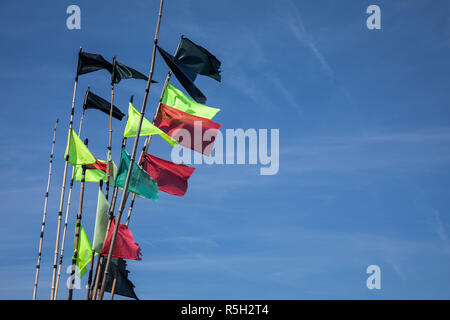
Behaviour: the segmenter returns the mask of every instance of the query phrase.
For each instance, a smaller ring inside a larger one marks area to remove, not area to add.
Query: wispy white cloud
[[[450,254],[450,243],[448,235],[445,229],[445,227],[441,220],[439,212],[437,210],[433,210],[435,221],[435,230],[441,241],[444,249],[447,253],[448,254]]]
[[[367,132],[344,135],[312,137],[301,137],[290,143],[285,144],[280,151],[280,155],[284,158],[282,171],[305,173],[319,170],[326,171],[340,171],[368,169],[385,169],[391,167],[403,169],[407,166],[418,166],[425,165],[430,166],[446,164],[450,161],[450,152],[448,146],[450,139],[450,129],[443,128],[429,130],[405,132]]]
[[[307,31],[304,25],[300,12],[292,1],[290,1],[289,9],[290,15],[289,14],[285,17],[283,19],[298,42],[307,47],[318,61],[331,80],[334,80],[334,72],[330,66],[326,59],[317,46],[314,41],[311,35]]]

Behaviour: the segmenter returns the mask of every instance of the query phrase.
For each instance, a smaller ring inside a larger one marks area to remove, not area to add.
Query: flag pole
[[[116,224],[114,230],[106,263],[104,276],[102,282],[99,299],[102,301],[106,285],[108,274],[108,269],[110,265],[113,252],[118,231],[120,224],[121,216],[122,216],[127,198],[127,193],[128,189],[133,166],[134,165],[137,147],[139,141],[139,137],[145,113],[146,105],[150,88],[154,70],[155,58],[161,19],[164,0],[160,0],[160,4],[158,17],[154,40],[151,64],[151,66],[146,88],[142,106],[141,111],[141,115],[137,131],[137,134],[134,143],[129,166],[123,190],[121,201],[119,207]]]
[[[40,268],[42,251],[44,233],[47,210],[47,207],[49,191],[52,172],[52,166],[54,151],[55,142],[57,125],[58,125],[59,119],[56,119],[56,123],[53,130],[53,137],[50,157],[49,164],[49,170],[48,179],[45,196],[44,205],[43,217],[40,236],[40,241],[39,246],[37,263],[36,268],[35,280],[33,292],[33,300],[36,300],[37,292],[38,281]]]
[[[112,119],[113,111],[114,91],[115,86],[114,84],[114,80],[116,61],[116,56],[114,56],[113,59],[113,66],[111,78],[111,102],[110,106],[109,123],[109,138],[108,151],[111,152],[112,144]],[[105,196],[108,200],[109,192],[110,167],[109,169],[110,164],[109,161],[107,164],[107,172],[106,189]]]
[[[77,89],[78,79],[78,69],[76,74],[73,92],[72,106],[71,111],[69,126],[68,139],[68,146],[67,155],[65,159],[65,163],[63,176],[63,180],[61,190],[61,194],[58,215],[57,230],[56,241],[54,257],[53,266],[52,278],[51,293],[51,299],[54,299],[55,284],[56,276],[56,272],[58,257],[59,246],[61,227],[62,213],[64,201],[65,188],[66,180],[67,176],[68,162],[70,147],[70,134],[72,129],[75,106],[76,93]],[[82,52],[82,48],[80,47],[79,55]]]
[[[62,240],[61,245],[59,256],[59,261],[54,296],[54,298],[56,301],[59,287],[59,282],[61,273],[65,244],[66,234],[68,222],[68,217],[70,209],[71,203],[71,198],[74,181],[75,169],[73,165],[72,169],[72,173],[70,185],[68,195],[65,217]],[[82,126],[85,112],[85,108],[87,100],[90,91],[90,87],[89,85],[86,92],[84,101],[83,105],[83,109],[79,125],[78,135],[80,138],[81,134]]]
[[[170,80],[172,73],[170,69],[165,80],[158,104],[158,106],[155,112],[152,123],[154,124],[155,119],[159,111],[165,91],[167,87]],[[146,140],[140,156],[139,159],[139,164],[142,160],[143,154],[148,152],[149,146],[152,136],[151,134]],[[134,205],[136,195],[137,194],[133,193],[131,202],[129,210],[127,216],[127,220],[126,224],[128,225]],[[176,50],[175,53],[176,54],[181,44],[181,40],[183,37],[182,35],[181,38]]]
[[[87,291],[86,300],[90,300],[91,294],[91,288],[93,272],[93,268],[95,257],[95,251],[96,250],[92,249],[91,263],[90,265],[89,276],[88,280]],[[100,180],[99,184],[99,188],[100,192],[102,191],[103,181],[104,180]],[[98,268],[98,263],[97,266]]]
[[[101,273],[102,266],[104,262],[104,257],[100,255],[97,262],[96,272],[94,284],[94,287],[92,291],[92,299],[95,300],[97,299],[98,291],[100,283],[99,282],[102,276]],[[115,185],[114,189],[109,212],[109,218],[107,228],[105,234],[105,240],[109,230],[114,214],[115,206],[118,193],[118,189]],[[126,145],[127,139],[125,136],[122,141],[122,144],[121,149],[124,149]],[[131,96],[130,101],[131,103],[133,100],[133,96]]]
[[[74,252],[72,260],[72,264],[71,277],[72,282],[69,288],[68,300],[72,300],[73,293],[73,289],[76,263],[78,255],[78,248],[81,225],[82,214],[85,182],[86,165],[82,165],[82,173],[80,193],[79,205],[77,217],[75,235]],[[88,146],[88,140],[86,137],[85,141],[85,145]]]
[[[153,124],[158,113],[163,97],[165,91],[169,82],[172,73],[170,70],[167,75],[159,101],[153,120]],[[139,160],[139,164],[142,160],[142,158],[144,154],[144,152],[147,153],[152,136],[151,134],[146,140],[143,148],[140,155]],[[134,206],[136,195],[137,194],[133,193],[131,202],[127,216],[127,220],[126,224],[128,225],[130,220],[132,211]]]
[[[154,120],[156,117],[160,108],[164,94],[165,91],[169,82],[172,73],[173,72],[169,71],[166,77],[164,85],[161,94],[155,114],[152,121],[154,124]],[[137,194],[133,193],[131,202],[127,216],[126,224],[128,228],[131,217],[131,214],[133,209],[136,196],[136,195]],[[139,158],[139,164],[142,160],[142,158],[144,154],[145,151],[147,154],[152,135],[150,135],[146,140],[145,142]],[[111,291],[111,300],[113,300],[119,269],[119,266],[120,260],[116,267],[113,283]],[[176,50],[177,53],[181,43],[181,39]]]

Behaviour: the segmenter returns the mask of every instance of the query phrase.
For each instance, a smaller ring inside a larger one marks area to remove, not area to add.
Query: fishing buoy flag
[[[112,256],[116,258],[128,259],[137,260],[141,260],[141,249],[138,244],[134,242],[132,233],[124,223],[120,223],[117,234],[116,239],[115,245],[113,251]],[[116,221],[113,219],[108,233],[101,253],[103,256],[107,256],[110,249],[111,241],[115,227]]]
[[[184,196],[187,190],[188,183],[187,181],[195,170],[196,169],[185,165],[174,163],[151,155],[147,153],[145,153],[142,159],[141,164],[142,168],[154,179],[157,181],[159,190],[178,196]]]
[[[135,193],[138,195],[149,199],[156,200],[158,199],[158,186],[156,181],[136,163],[133,163],[132,170],[128,187],[128,191]],[[131,157],[124,148],[122,152],[119,166],[116,179],[115,180],[115,184],[118,188],[123,189],[124,187],[127,174],[131,159]]]
[[[158,51],[172,72],[176,77],[181,84],[193,99],[199,103],[206,104],[206,96],[195,86],[194,81],[196,77],[196,73],[180,65],[174,57],[158,46],[157,47]]]
[[[127,120],[126,127],[124,133],[124,137],[136,137],[139,123],[141,116],[141,114],[133,107],[131,103],[129,103],[128,119]],[[141,127],[140,136],[147,136],[157,134],[159,135],[167,142],[172,146],[178,145],[178,142],[165,133],[145,118],[143,118],[142,126]]]
[[[180,64],[185,67],[196,73],[210,77],[220,82],[221,80],[220,70],[221,62],[213,55],[207,50],[201,46],[197,45],[186,37],[182,36],[179,47],[175,56],[175,57]]]
[[[194,100],[185,95],[183,92],[168,83],[163,95],[162,104],[172,107],[184,112],[200,117],[211,119],[220,111],[220,109],[211,107],[198,103]]]
[[[78,136],[72,128],[69,132],[69,139],[65,154],[65,159],[68,155],[68,162],[74,166],[79,165],[83,165],[94,164],[97,160],[92,154],[87,147]]]
[[[215,137],[221,128],[221,124],[216,123],[211,120],[193,115],[179,110],[163,104],[161,104],[157,115],[155,119],[155,125],[168,135],[177,140],[180,145],[209,156],[213,148]],[[208,134],[208,139],[204,139],[206,131]]]
[[[83,107],[85,109],[96,109],[101,111],[108,115],[110,114],[111,103],[89,91],[87,96],[86,98],[86,102]],[[121,121],[125,114],[118,108],[118,107],[114,106],[113,107],[112,117]]]

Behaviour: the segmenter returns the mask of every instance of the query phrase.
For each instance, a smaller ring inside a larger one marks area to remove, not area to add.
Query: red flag
[[[141,162],[141,166],[153,179],[157,181],[158,187],[160,190],[178,196],[183,196],[186,192],[188,184],[187,181],[194,171],[196,169],[185,165],[178,164],[153,156],[147,153],[146,152]]]
[[[86,169],[96,169],[104,171],[106,174],[107,168],[107,163],[103,161],[96,159],[96,163],[88,165],[86,165]]]
[[[166,105],[161,104],[157,115],[154,124],[164,132],[179,142],[179,144],[186,147],[209,156],[214,145],[215,138],[220,129],[221,125],[208,119],[192,115]],[[204,133],[208,131],[207,135]]]
[[[141,249],[138,244],[134,242],[132,233],[124,223],[120,223],[112,256],[117,258],[137,260],[143,260],[140,258],[141,254]],[[111,241],[113,234],[115,226],[115,220],[113,219],[102,250],[101,255],[106,256],[108,255],[110,248]]]

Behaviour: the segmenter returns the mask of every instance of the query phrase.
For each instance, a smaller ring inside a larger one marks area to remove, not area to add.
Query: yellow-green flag
[[[131,103],[129,103],[128,117],[126,126],[124,134],[124,137],[136,137],[141,114],[133,107]],[[140,136],[145,136],[157,134],[159,135],[167,142],[173,147],[179,143],[174,139],[165,133],[160,129],[151,123],[151,122],[144,118],[141,127]]]
[[[85,181],[88,182],[100,182],[102,179],[106,184],[107,178],[107,173],[102,170],[98,169],[91,169],[87,168],[85,174]],[[76,181],[81,181],[82,175],[82,166],[78,164],[75,168],[74,179]],[[110,186],[114,187],[114,182],[116,174],[118,169],[115,163],[111,159],[111,161],[113,168],[113,172],[112,176],[110,180]],[[104,160],[99,160],[102,161]]]
[[[205,105],[198,103],[194,100],[185,95],[185,94],[170,84],[168,84],[164,92],[163,98],[161,103],[166,105],[196,116],[211,119],[221,110],[216,108],[209,107]]]
[[[80,227],[80,231],[78,243],[78,250],[76,263],[79,277],[81,278],[86,274],[87,270],[87,266],[91,260],[92,256],[92,247],[89,239],[83,227],[81,225]]]
[[[65,153],[65,159],[69,152],[69,157],[68,162],[74,165],[83,165],[94,164],[96,161],[95,157],[91,153],[87,147],[78,136],[73,129],[69,132],[68,143]],[[69,148],[70,145],[70,150]]]

